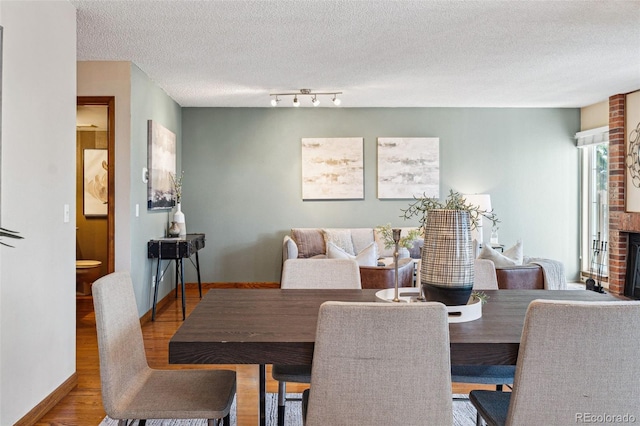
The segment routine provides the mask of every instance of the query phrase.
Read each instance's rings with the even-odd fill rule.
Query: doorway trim
[[[111,273],[115,271],[115,97],[111,96],[77,96],[77,106],[107,106],[108,114],[108,168],[107,172],[108,184],[107,240],[107,272]]]

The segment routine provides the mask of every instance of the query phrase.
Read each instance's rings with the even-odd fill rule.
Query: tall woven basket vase
[[[422,251],[421,278],[422,289],[427,300],[438,301],[450,306],[461,305],[466,305],[471,294],[474,280],[474,262],[470,228],[470,217],[468,211],[435,209],[428,212],[425,232],[424,245]]]

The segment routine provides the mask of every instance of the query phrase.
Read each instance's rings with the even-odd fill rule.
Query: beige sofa
[[[395,266],[393,262],[393,248],[387,249],[374,228],[292,228],[290,234],[285,236],[283,242],[283,260],[297,258],[317,259],[343,257],[355,258],[360,266],[362,288],[389,288],[395,286]],[[410,256],[399,260],[399,285],[405,287],[413,286],[414,274],[414,263]],[[419,260],[421,240],[416,240],[413,249],[408,253]],[[401,228],[403,235],[415,228]]]
[[[292,228],[290,234],[285,236],[283,242],[283,260],[294,258],[329,258],[331,253],[327,253],[328,242],[332,239],[344,245],[350,245],[350,255],[360,262],[361,281],[363,288],[389,288],[395,285],[395,268],[393,264],[393,248],[385,248],[384,243],[374,228]],[[504,267],[496,267],[493,261],[477,257],[474,262],[475,270],[474,289],[482,290],[497,289],[530,289],[549,288],[543,273],[543,267],[539,264],[526,262],[522,266]],[[414,246],[409,252],[411,258],[399,259],[399,278],[400,286],[414,286],[414,276],[416,266],[411,259],[420,259],[420,253],[423,240],[414,240]],[[401,228],[403,237],[413,228]],[[375,257],[370,256],[375,249]]]

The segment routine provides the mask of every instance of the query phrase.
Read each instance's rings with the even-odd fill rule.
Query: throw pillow
[[[291,236],[298,246],[298,258],[309,258],[326,253],[326,248],[323,234],[320,229],[308,228],[295,228],[291,230]]]
[[[328,243],[331,242],[343,250],[347,253],[351,255],[355,255],[355,253],[351,235],[351,229],[323,229],[324,233],[325,241],[328,248]]]
[[[522,242],[518,241],[516,245],[507,250],[503,254],[497,251],[488,245],[483,246],[478,257],[482,259],[487,259],[493,261],[496,267],[505,267],[522,265],[523,258],[522,249]]]
[[[355,259],[360,266],[377,266],[377,245],[373,242],[371,243],[355,256],[347,253],[342,249],[330,241],[327,245],[327,258],[332,259]]]
[[[518,265],[522,265],[524,257],[523,252],[523,245],[521,240],[518,240],[516,244],[512,247],[504,251],[503,255],[516,261]]]

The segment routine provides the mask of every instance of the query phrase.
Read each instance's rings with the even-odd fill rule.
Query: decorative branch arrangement
[[[172,184],[174,191],[174,195],[177,203],[181,203],[182,186],[182,182],[184,175],[184,171],[182,171],[179,177],[175,174],[171,173],[169,174],[171,179]]]
[[[379,233],[384,242],[386,250],[387,249],[394,247],[395,243],[393,236],[393,231],[391,227],[390,222],[389,224],[377,226],[376,229]],[[419,239],[422,235],[419,229],[413,229],[408,231],[407,235],[400,238],[399,242],[399,246],[403,247],[407,249],[412,249],[414,240]]]
[[[482,210],[480,207],[467,202],[463,195],[450,189],[449,195],[444,202],[434,197],[427,197],[425,193],[422,197],[414,197],[415,201],[409,205],[407,209],[402,210],[404,219],[409,219],[418,216],[422,227],[424,229],[429,211],[437,209],[465,211],[469,211],[471,229],[476,229],[480,222],[481,217],[484,217],[491,221],[493,226],[500,222],[493,211]]]

